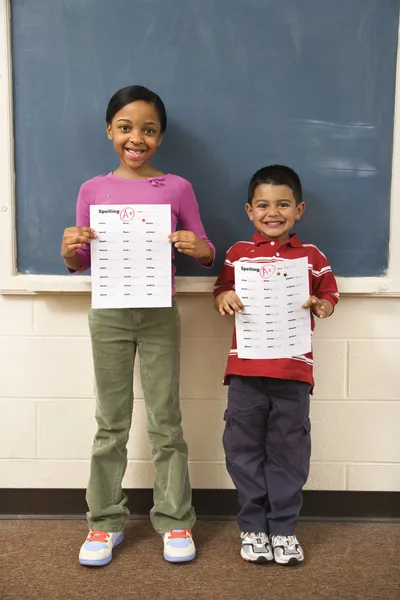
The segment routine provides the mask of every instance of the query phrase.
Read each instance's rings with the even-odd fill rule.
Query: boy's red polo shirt
[[[236,261],[251,262],[272,262],[308,257],[310,293],[320,299],[325,299],[329,301],[335,306],[339,298],[337,286],[332,270],[325,255],[314,245],[300,242],[296,234],[292,234],[287,242],[280,245],[278,241],[270,241],[257,232],[253,236],[251,241],[241,241],[236,243],[227,251],[224,265],[215,284],[213,295],[217,296],[226,290],[235,290],[234,271],[233,265]],[[230,375],[255,376],[269,377],[302,381],[314,385],[313,372],[313,357],[312,352],[307,354],[285,359],[242,359],[238,357],[236,332],[234,328],[232,343],[224,378],[224,383],[228,384]],[[314,318],[312,314],[311,324],[314,331]]]

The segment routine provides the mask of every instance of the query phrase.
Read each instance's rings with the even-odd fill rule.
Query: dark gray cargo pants
[[[228,399],[228,406],[224,416],[226,422],[223,438],[227,468],[238,492],[240,510],[237,519],[241,531],[252,532],[264,532],[274,535],[291,535],[295,532],[302,503],[302,488],[308,479],[311,448],[309,411],[311,386],[307,383],[298,381],[259,377],[230,376]]]

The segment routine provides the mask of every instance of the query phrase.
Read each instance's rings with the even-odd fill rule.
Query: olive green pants
[[[156,531],[162,533],[172,529],[190,529],[195,521],[195,513],[191,503],[191,489],[188,474],[188,450],[182,434],[179,397],[180,341],[180,317],[175,297],[171,308],[131,309],[91,309],[89,318],[97,392],[96,418],[98,427],[93,446],[90,477],[86,498],[89,510],[87,516],[90,529],[113,532],[121,531],[129,517],[127,498],[121,487],[127,464],[127,443],[132,420],[133,400],[133,371],[136,349],[139,353],[141,379],[147,414],[147,428],[155,471],[154,494],[154,505],[150,513],[151,520]]]

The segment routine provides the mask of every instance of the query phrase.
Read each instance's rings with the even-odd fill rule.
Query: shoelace
[[[98,531],[94,530],[96,531],[90,531],[87,538],[86,542],[100,542],[107,543],[109,539],[109,534],[106,532]]]
[[[251,532],[251,533],[247,532],[241,535],[243,539],[246,537],[250,538],[253,543],[265,545],[265,544],[269,543],[269,540],[267,534],[262,532],[258,533]]]
[[[191,537],[191,530],[184,529],[186,530],[170,530],[167,532],[167,536],[168,540],[182,538],[186,539],[190,539]]]
[[[298,543],[297,537],[295,536],[272,536],[273,545],[276,546],[291,547],[295,548],[295,547]]]

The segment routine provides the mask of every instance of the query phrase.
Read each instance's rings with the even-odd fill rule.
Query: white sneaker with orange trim
[[[112,559],[112,552],[113,548],[122,542],[124,538],[123,532],[112,532],[90,531],[85,542],[82,546],[79,553],[79,563],[86,566],[103,566],[109,563]]]
[[[164,548],[164,559],[170,562],[187,562],[193,560],[196,555],[196,551],[192,536],[191,530],[171,530],[163,534]]]

